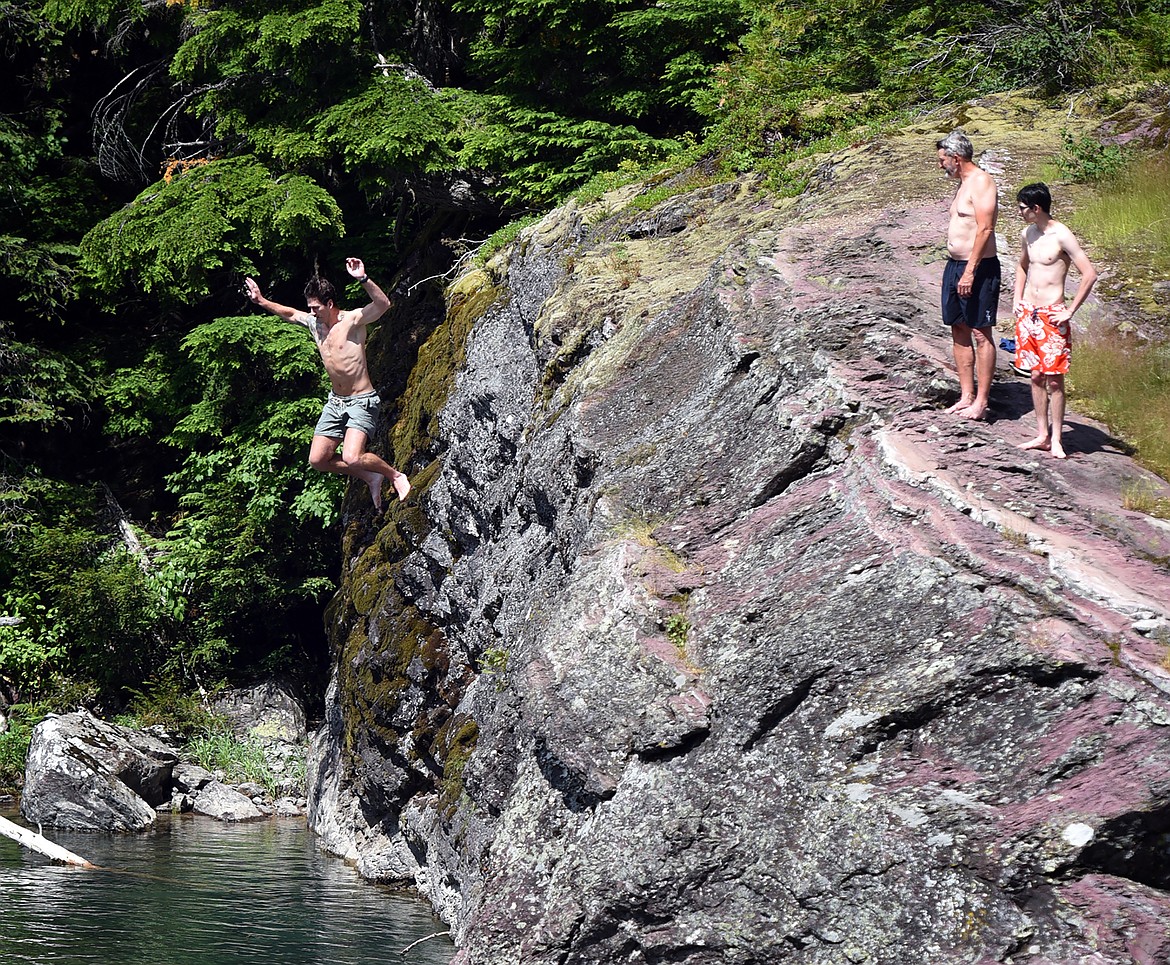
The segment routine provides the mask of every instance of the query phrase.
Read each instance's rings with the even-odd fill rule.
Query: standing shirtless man
[[[389,297],[368,277],[361,258],[346,258],[347,273],[359,281],[371,299],[363,309],[343,311],[337,307],[335,289],[329,281],[320,277],[311,278],[304,290],[308,313],[265,299],[254,278],[245,278],[245,294],[253,303],[286,320],[307,327],[314,339],[333,387],[316,426],[309,456],[310,465],[317,470],[346,474],[366,481],[376,510],[381,511],[383,478],[391,481],[400,501],[405,500],[411,487],[407,476],[364,448],[375,427],[380,400],[368,374],[365,347],[368,325],[379,319],[390,306]]]
[[[960,383],[960,399],[947,410],[967,419],[985,419],[996,360],[996,349],[993,337],[1001,279],[996,247],[995,228],[998,211],[997,189],[993,179],[973,161],[973,146],[967,136],[957,130],[937,142],[939,164],[948,177],[960,181],[951,205],[947,237],[948,261],[944,271],[942,290],[942,315],[944,323],[951,326],[954,357]]]
[[[1069,369],[1071,354],[1071,318],[1092,290],[1099,275],[1069,228],[1050,216],[1051,198],[1049,188],[1041,182],[1022,187],[1017,195],[1018,209],[1026,225],[1021,237],[1021,250],[1014,290],[1014,310],[1016,314],[1017,368],[1030,370],[1032,395],[1038,435],[1019,447],[1024,449],[1050,450],[1057,459],[1067,458],[1062,443],[1062,427],[1065,405],[1064,378]],[[1076,265],[1080,275],[1079,285],[1071,303],[1065,306],[1065,284],[1070,265]]]

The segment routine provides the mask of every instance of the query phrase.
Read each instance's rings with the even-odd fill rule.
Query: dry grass
[[[1163,518],[1170,519],[1170,499],[1161,496],[1160,492],[1148,479],[1132,479],[1124,482],[1121,488],[1122,505],[1125,509]]]

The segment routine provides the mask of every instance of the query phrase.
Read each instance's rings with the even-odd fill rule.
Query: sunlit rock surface
[[[86,710],[48,717],[37,725],[31,738],[20,808],[27,821],[52,827],[89,831],[140,831],[154,824],[156,816],[155,807],[170,802],[173,771],[178,759],[175,750],[150,735],[100,720]]]
[[[351,522],[345,586],[329,612],[338,665],[311,771],[311,819],[331,847],[385,880],[413,879],[454,929],[461,963],[1094,963],[1165,962],[1170,955],[1170,671],[1170,525],[1122,506],[1122,489],[1136,482],[1165,496],[1166,484],[1139,469],[1100,425],[1072,413],[1065,462],[1015,447],[1033,434],[1028,383],[1002,370],[988,424],[963,422],[940,411],[958,395],[936,303],[950,190],[938,175],[932,142],[951,125],[947,120],[825,159],[799,201],[774,200],[752,182],[685,186],[655,205],[636,206],[637,187],[550,214],[489,265],[453,286],[449,319],[427,345],[388,439],[417,453],[413,502],[378,524]],[[1008,192],[1044,139],[971,107],[966,126]],[[1015,231],[1005,204],[1002,260],[1010,269]]]

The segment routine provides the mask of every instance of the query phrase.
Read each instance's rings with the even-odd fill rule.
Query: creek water
[[[137,835],[97,835],[46,831],[46,837],[100,866],[98,871],[59,866],[0,835],[0,964],[5,965],[223,965],[260,962],[270,965],[367,965],[391,960],[416,965],[446,965],[454,951],[447,938],[433,938],[401,956],[407,945],[444,929],[421,900],[365,882],[342,860],[323,854],[303,820],[281,819],[234,825],[188,815],[161,817],[155,830]]]

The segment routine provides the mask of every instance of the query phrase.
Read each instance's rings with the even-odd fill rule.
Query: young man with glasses
[[[333,387],[316,426],[308,460],[314,469],[350,475],[366,481],[376,510],[381,512],[383,479],[390,481],[400,501],[405,500],[411,487],[407,476],[364,448],[375,428],[380,400],[368,373],[365,349],[368,325],[380,318],[390,306],[390,300],[368,276],[361,258],[346,258],[347,273],[359,281],[371,300],[363,309],[339,310],[335,288],[326,278],[313,277],[304,289],[308,313],[265,299],[254,279],[245,278],[245,294],[253,303],[286,320],[307,327],[313,337]]]
[[[1071,318],[1092,290],[1099,275],[1069,228],[1050,216],[1051,198],[1049,188],[1041,182],[1022,187],[1017,194],[1018,210],[1026,226],[1021,235],[1021,252],[1016,276],[1013,305],[1016,316],[1016,368],[1030,371],[1033,404],[1038,434],[1019,448],[1049,451],[1058,459],[1067,458],[1062,442],[1062,428],[1065,405],[1064,378],[1069,370],[1072,338]],[[1076,265],[1081,280],[1070,304],[1065,305],[1065,285],[1070,265]]]

